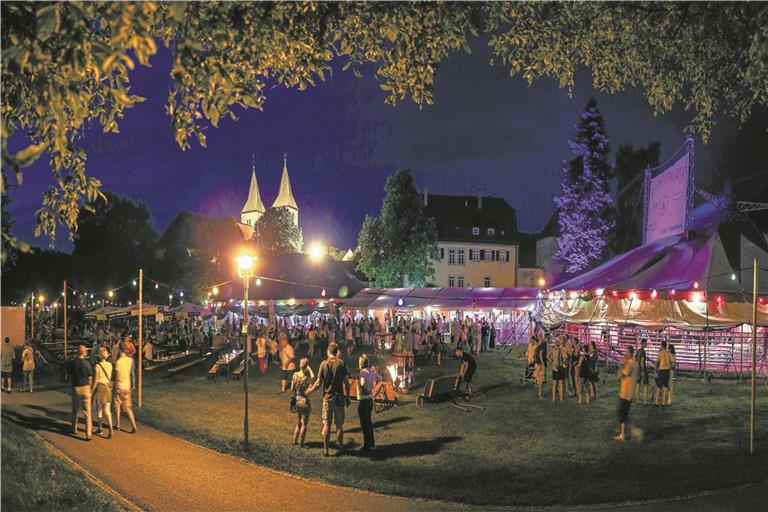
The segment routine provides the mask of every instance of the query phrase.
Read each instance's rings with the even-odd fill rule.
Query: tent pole
[[[708,296],[705,288],[704,294],[705,306],[705,332],[704,347],[704,366],[703,375],[705,381],[707,378],[707,363],[708,353],[709,337],[708,312]]]
[[[750,454],[754,453],[755,428],[756,424],[755,418],[756,412],[756,375],[757,323],[757,295],[758,261],[756,257],[753,260],[753,273],[752,330],[752,357],[751,380],[750,420]]]
[[[63,282],[63,291],[64,295],[63,304],[63,328],[64,332],[63,337],[64,344],[63,346],[64,354],[63,360],[66,361],[67,359],[68,337],[68,329],[67,306],[67,282],[65,279]]]
[[[142,390],[143,392],[142,383],[142,371],[143,341],[143,269],[139,269],[138,310],[138,371],[138,397],[137,404],[140,409],[142,406]]]

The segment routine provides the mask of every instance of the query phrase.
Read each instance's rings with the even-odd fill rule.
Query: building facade
[[[424,205],[426,215],[435,219],[438,235],[439,258],[434,264],[435,270],[431,285],[453,287],[517,287],[518,247],[517,236],[516,211],[502,198],[487,196],[457,196],[429,194],[424,191]]]

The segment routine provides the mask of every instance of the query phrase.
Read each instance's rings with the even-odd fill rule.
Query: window
[[[449,249],[448,252],[448,264],[451,265],[455,265],[456,263],[456,253],[455,249]]]
[[[491,279],[489,276],[485,276],[487,277],[484,277],[484,287],[491,287]]]
[[[485,261],[493,261],[493,251],[491,250],[485,250],[484,253],[484,257]]]
[[[471,254],[471,260],[474,261],[479,261],[480,259],[480,250],[478,249],[472,249]]]
[[[464,287],[464,275],[460,275],[462,274],[458,275],[458,287]]]
[[[493,228],[488,228],[487,231],[487,235],[490,236],[494,236],[495,234],[495,229]]]
[[[478,236],[480,233],[480,228],[478,227],[472,227],[472,235]]]
[[[442,248],[439,249],[440,253],[440,260],[441,262],[444,258],[444,249]]]
[[[499,252],[499,261],[503,262],[507,262],[508,260],[508,255],[509,251],[503,250]]]
[[[448,279],[448,287],[455,287],[455,278],[456,278],[455,274],[449,274]]]
[[[465,265],[465,250],[463,249],[459,249],[458,252],[458,265]]]

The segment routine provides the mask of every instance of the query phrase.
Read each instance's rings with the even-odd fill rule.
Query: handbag
[[[290,397],[289,408],[289,412],[294,413],[296,412],[297,404],[297,398],[294,394]]]

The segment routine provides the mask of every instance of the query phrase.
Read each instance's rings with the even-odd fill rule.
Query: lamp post
[[[244,420],[243,424],[244,430],[244,450],[249,452],[249,399],[248,382],[250,359],[250,337],[248,331],[248,308],[249,280],[254,274],[254,265],[255,257],[248,254],[242,254],[237,258],[238,266],[238,275],[243,279],[244,297],[243,315],[242,332],[245,336],[244,351],[244,376],[243,380],[244,390]]]

